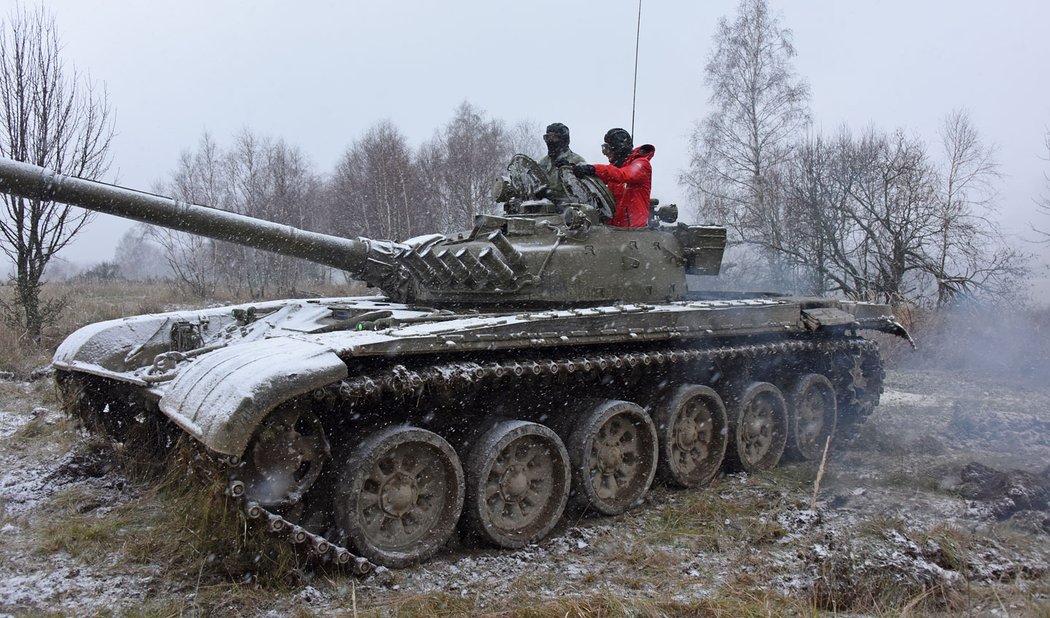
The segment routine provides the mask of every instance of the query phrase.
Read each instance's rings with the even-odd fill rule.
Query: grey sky
[[[300,146],[320,172],[328,173],[348,144],[377,122],[388,118],[416,145],[429,138],[464,100],[505,121],[563,122],[571,128],[574,149],[589,160],[600,161],[600,138],[609,127],[630,125],[637,0],[504,2],[499,0],[362,2],[197,1],[168,2],[47,0],[65,45],[65,59],[106,87],[117,117],[112,170],[118,183],[142,189],[171,172],[181,151],[194,147],[205,129],[223,144],[242,127]],[[840,0],[770,1],[772,9],[794,33],[796,70],[811,83],[815,128],[831,134],[843,123],[858,131],[868,126],[919,134],[935,149],[939,124],[953,108],[966,109],[985,140],[997,144],[1004,177],[1000,197],[1008,229],[1020,232],[1037,219],[1033,199],[1046,190],[1044,133],[1050,122],[1050,84],[1045,66],[1050,55],[1050,3],[1043,1],[990,2],[969,0],[850,2]],[[688,164],[688,140],[695,123],[709,111],[702,73],[718,18],[735,15],[737,0],[643,0],[635,143],[655,143],[653,196],[685,203],[676,177]],[[92,262],[111,258],[113,242],[129,224],[98,216],[82,240],[62,254],[66,259]]]

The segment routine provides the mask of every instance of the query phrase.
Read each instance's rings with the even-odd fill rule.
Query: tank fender
[[[242,455],[256,429],[269,412],[285,401],[347,377],[347,366],[331,348],[321,343],[294,338],[281,337],[221,349],[198,358],[174,379],[158,403],[162,412],[211,450],[220,454],[235,456]]]
[[[801,316],[802,322],[808,330],[815,331],[822,328],[842,328],[869,329],[884,332],[906,339],[914,349],[916,345],[908,330],[896,320],[888,306],[872,303],[847,302],[843,301],[842,308],[830,307],[809,307],[802,309]]]

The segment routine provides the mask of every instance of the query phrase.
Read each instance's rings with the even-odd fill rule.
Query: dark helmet
[[[546,132],[544,136],[544,141],[547,142],[555,141],[566,147],[570,144],[570,133],[568,127],[561,123],[552,123],[546,127]]]
[[[621,128],[612,128],[604,135],[604,141],[613,153],[621,154],[625,155],[630,153],[633,148],[633,141],[629,132]]]

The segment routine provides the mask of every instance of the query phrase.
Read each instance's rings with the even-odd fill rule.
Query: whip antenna
[[[639,50],[641,9],[642,0],[638,0],[638,9],[636,39],[635,61],[634,72],[634,80],[632,92],[632,108],[631,131],[632,138],[634,135],[636,100]]]

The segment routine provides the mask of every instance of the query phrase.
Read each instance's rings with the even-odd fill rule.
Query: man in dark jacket
[[[548,154],[539,160],[538,165],[548,175],[548,186],[551,191],[557,194],[563,194],[563,188],[557,173],[553,173],[558,167],[569,166],[580,163],[585,163],[585,159],[569,149],[570,135],[568,127],[561,123],[554,123],[547,126],[543,139],[547,146]]]
[[[613,128],[605,134],[602,152],[609,158],[610,164],[575,164],[572,171],[578,176],[595,175],[608,186],[616,202],[616,210],[610,225],[622,227],[646,227],[648,223],[650,204],[652,171],[650,160],[655,152],[655,147],[649,143],[634,149],[631,134],[622,128]]]

